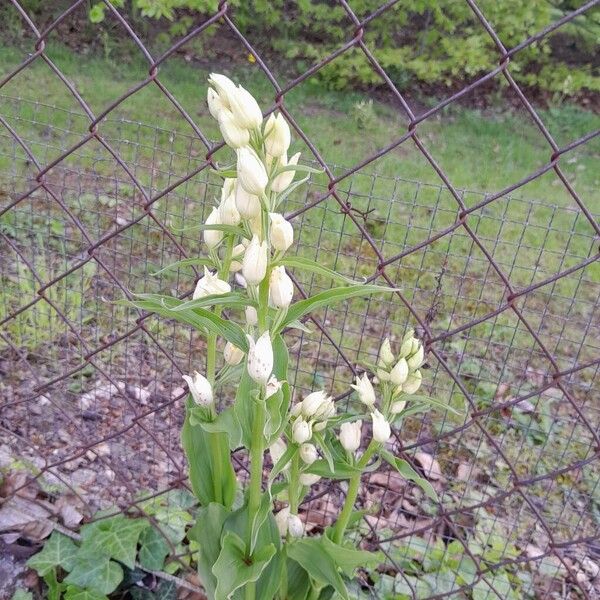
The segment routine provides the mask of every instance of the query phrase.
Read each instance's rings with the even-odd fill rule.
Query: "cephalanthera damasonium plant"
[[[345,539],[358,520],[354,508],[362,474],[377,467],[383,459],[435,497],[434,489],[405,462],[385,448],[391,434],[390,423],[398,425],[404,415],[422,411],[426,398],[414,395],[421,385],[424,349],[411,330],[405,336],[395,356],[387,339],[383,342],[377,365],[366,366],[377,376],[371,380],[366,372],[356,379],[357,409],[339,414],[331,397],[323,390],[314,391],[291,406],[292,393],[288,379],[288,351],[281,332],[285,328],[302,327],[300,319],[312,311],[357,296],[394,291],[388,288],[351,281],[311,260],[287,255],[294,238],[293,226],[278,212],[284,199],[308,178],[293,182],[298,172],[310,173],[313,169],[299,164],[299,152],[288,159],[291,131],[282,114],[271,114],[265,123],[258,104],[249,92],[223,75],[213,74],[209,77],[208,104],[226,143],[237,152],[237,164],[216,172],[223,178],[221,200],[201,226],[208,256],[174,264],[200,264],[204,269],[190,301],[156,294],[139,294],[135,306],[190,324],[207,338],[206,363],[203,370],[184,377],[189,387],[182,441],[188,459],[190,482],[201,507],[189,536],[199,542],[198,571],[209,598],[302,599],[348,597],[344,579],[352,578],[357,567],[376,567],[381,561],[380,554],[359,550]],[[336,523],[319,536],[306,536],[298,507],[309,491],[321,478],[347,481],[346,499]],[[339,286],[293,303],[294,286],[285,269],[291,267],[326,276]],[[243,494],[230,458],[231,450],[241,447],[248,450],[250,477]],[[226,383],[235,385],[235,399],[217,403],[215,399]],[[223,367],[217,372],[217,347],[224,342]],[[272,465],[266,479],[263,458],[267,450]],[[234,290],[229,282],[233,277],[241,284]],[[368,443],[360,450],[369,428]]]

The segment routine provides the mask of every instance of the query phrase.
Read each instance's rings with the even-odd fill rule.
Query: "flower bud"
[[[272,305],[277,308],[287,308],[291,303],[294,291],[293,283],[291,279],[287,274],[284,266],[277,266],[272,269],[269,281],[269,297]]]
[[[272,345],[268,330],[260,336],[256,342],[250,335],[247,335],[250,348],[248,353],[247,366],[248,373],[255,382],[266,385],[272,372],[274,359]]]
[[[286,506],[279,511],[279,512],[275,514],[275,520],[280,536],[286,536],[288,531],[288,519],[290,515],[290,510],[289,506]]]
[[[380,349],[379,356],[380,360],[385,366],[390,367],[394,363],[395,359],[394,355],[391,349],[389,338],[386,338],[383,343]]]
[[[291,515],[291,513],[288,517],[287,527],[290,534],[290,536],[297,538],[302,537],[304,530],[304,524],[297,515]]]
[[[346,451],[353,453],[360,447],[361,439],[362,421],[360,420],[353,422],[343,422],[340,428],[339,440]]]
[[[235,205],[241,217],[245,219],[252,219],[257,217],[260,215],[261,209],[260,201],[257,195],[249,194],[239,183],[236,185],[235,196]]]
[[[249,326],[256,326],[258,322],[258,317],[256,308],[252,306],[247,306],[245,310],[245,314],[246,322]]]
[[[301,409],[302,415],[306,418],[312,418],[319,409],[323,403],[327,402],[327,395],[324,391],[320,390],[320,391],[313,392],[304,399],[301,404]]]
[[[290,185],[294,178],[295,174],[295,170],[288,170],[290,171],[285,171],[277,176],[272,182],[271,189],[275,192],[279,193],[284,191]],[[288,162],[285,154],[280,157],[279,166],[281,167],[297,165],[301,153],[299,152],[294,154]]]
[[[193,377],[186,375],[182,376],[188,385],[189,390],[195,403],[201,406],[209,406],[213,404],[213,391],[210,382],[202,375],[195,370]]]
[[[221,241],[223,237],[223,232],[218,230],[206,229],[203,233],[204,242],[205,242],[209,249],[215,248]],[[219,209],[214,207],[205,222],[206,225],[221,225],[220,213]]]
[[[290,129],[283,115],[279,113],[276,118],[272,113],[265,124],[265,142],[266,152],[273,157],[279,157],[287,152],[291,141],[291,134]]]
[[[249,130],[239,126],[232,113],[227,108],[220,111],[218,119],[219,128],[226,144],[233,149],[241,148],[248,145],[250,137],[249,136]]]
[[[235,91],[229,99],[230,103],[230,108],[239,127],[242,127],[251,130],[259,128],[263,120],[262,112],[255,98],[244,88],[239,84],[235,89]]]
[[[269,398],[280,390],[282,386],[282,382],[278,381],[274,375],[272,375],[267,383],[266,389],[265,398]]]
[[[412,353],[412,349],[414,337],[414,329],[409,329],[403,338],[402,343],[400,349],[400,357],[406,358],[410,354]]]
[[[242,269],[242,263],[237,259],[242,259],[243,255],[245,251],[245,248],[243,244],[238,244],[233,248],[232,253],[232,260],[230,264],[229,271],[236,273]]]
[[[380,382],[385,382],[390,381],[390,373],[381,368],[377,368],[376,373],[377,377]]]
[[[238,182],[243,187],[245,191],[256,196],[263,194],[268,183],[268,176],[263,164],[254,151],[249,148],[240,148],[237,152],[237,164]]]
[[[410,373],[406,381],[402,386],[402,391],[407,394],[413,394],[417,392],[421,385],[422,381],[422,374],[420,370],[417,370],[412,373]]]
[[[217,274],[212,274],[205,265],[204,270],[204,276],[198,280],[192,298],[194,300],[211,295],[225,294],[231,291],[231,286],[225,281],[219,279]]]
[[[314,423],[313,427],[313,431],[316,432],[320,432],[326,429],[327,425],[327,421],[322,421]]]
[[[321,478],[321,476],[314,474],[307,473],[303,473],[299,475],[299,480],[302,485],[310,487],[312,485],[318,482]]]
[[[314,419],[322,421],[325,421],[335,416],[336,410],[335,405],[331,397],[328,397],[321,405],[314,414]]]
[[[373,439],[377,442],[383,443],[387,442],[391,435],[391,429],[389,424],[385,418],[378,410],[374,410],[371,414],[372,421],[373,425]]]
[[[244,356],[244,352],[239,348],[234,345],[230,342],[227,342],[225,346],[223,354],[225,362],[229,365],[234,366],[240,363]]]
[[[221,74],[211,73],[208,79],[209,84],[213,86],[223,107],[230,110],[231,108],[231,99],[236,92],[236,87],[233,81],[227,77]]]
[[[356,376],[356,384],[350,386],[358,392],[359,398],[362,403],[369,407],[373,407],[375,403],[376,399],[375,392],[373,386],[368,378],[367,373],[364,373],[362,377]]]
[[[276,465],[283,456],[287,449],[287,446],[285,442],[282,438],[277,438],[269,447],[269,451],[273,465]]]
[[[272,245],[277,251],[284,252],[292,245],[294,236],[292,226],[280,213],[270,213],[271,227],[271,241]]]
[[[300,447],[299,451],[300,457],[305,464],[310,465],[317,460],[318,456],[316,448],[313,444],[307,443],[303,443]]]
[[[417,369],[422,365],[424,357],[424,349],[422,345],[419,345],[415,353],[410,356],[407,361],[409,369],[413,371]]]
[[[401,413],[404,409],[406,405],[406,401],[404,400],[401,400],[394,402],[391,407],[391,413],[394,415]]]
[[[209,87],[207,93],[207,100],[209,111],[214,119],[218,120],[220,113],[225,107],[217,92],[212,88]]]
[[[220,219],[222,224],[235,226],[239,224],[241,220],[241,216],[237,209],[234,192],[222,198],[219,208],[219,213]]]
[[[245,251],[242,266],[242,274],[248,285],[258,285],[265,278],[268,260],[268,247],[266,241],[260,242],[258,237],[254,235],[251,242]]]
[[[402,385],[406,380],[408,376],[409,368],[407,362],[405,358],[400,358],[390,373],[390,380],[396,385]]]
[[[298,417],[294,422],[292,428],[292,438],[294,442],[298,444],[302,444],[308,441],[312,436],[312,432],[311,425],[302,417]]]

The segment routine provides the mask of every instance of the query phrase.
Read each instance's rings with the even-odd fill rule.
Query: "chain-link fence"
[[[360,361],[376,357],[382,337],[415,326],[427,349],[426,391],[465,413],[409,420],[393,447],[434,485],[442,501],[436,506],[409,483],[383,467],[364,478],[358,509],[364,509],[360,544],[384,552],[387,562],[374,574],[363,573],[356,587],[373,597],[458,598],[595,598],[600,594],[598,385],[600,306],[599,228],[592,197],[581,197],[562,167],[574,150],[597,143],[598,130],[559,146],[511,73],[511,61],[537,41],[598,4],[591,1],[512,48],[506,49],[474,1],[466,0],[478,24],[487,31],[498,50],[498,66],[429,109],[416,113],[381,66],[369,42],[369,23],[391,17],[392,0],[369,15],[356,16],[349,2],[338,0],[348,17],[348,41],[294,79],[276,78],[267,63],[235,26],[235,13],[225,2],[162,55],[152,55],[124,16],[107,1],[106,13],[135,43],[148,65],[147,76],[98,113],[48,56],[45,43],[87,3],[80,0],[44,28],[32,21],[17,0],[10,1],[35,40],[31,53],[0,81],[0,90],[34,63],[44,62],[78,106],[70,111],[34,101],[0,95],[0,219],[2,287],[0,368],[3,372],[1,418],[3,468],[30,473],[4,489],[4,504],[39,483],[47,506],[68,491],[70,507],[88,520],[99,510],[144,512],[161,528],[147,501],[186,487],[185,467],[179,443],[185,393],[181,379],[202,357],[202,343],[188,330],[113,303],[133,292],[171,290],[178,295],[190,293],[198,274],[193,266],[161,271],[167,264],[202,252],[197,233],[185,229],[202,218],[219,186],[210,169],[225,150],[211,141],[161,80],[161,68],[183,47],[215,25],[225,26],[273,86],[271,111],[280,110],[308,151],[304,156],[324,170],[287,201],[286,212],[299,236],[295,250],[351,277],[362,277],[399,288],[391,299],[359,299],[315,315],[306,324],[312,332],[288,331],[297,394],[323,385],[344,402]],[[548,152],[538,169],[501,190],[486,194],[457,189],[436,160],[436,151],[421,134],[421,125],[492,79],[502,79],[537,128]],[[285,97],[346,52],[360,52],[386,88],[404,128],[390,134],[389,144],[354,165],[329,165],[286,106]],[[166,131],[153,125],[114,117],[119,106],[149,86],[157,90],[189,130]],[[382,174],[377,162],[410,144],[419,152],[437,179],[436,185]],[[344,495],[338,484],[315,489],[302,506],[307,529],[317,531],[334,521]],[[570,203],[523,199],[518,193],[535,179],[552,175]],[[327,285],[320,278],[296,275],[297,296],[309,295]],[[194,570],[188,556],[172,548],[181,582]],[[59,527],[76,531],[81,519],[71,520],[57,509]],[[243,478],[245,456],[234,455]],[[186,587],[195,589],[199,582],[190,577]]]

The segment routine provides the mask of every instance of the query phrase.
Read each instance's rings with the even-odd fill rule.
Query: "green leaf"
[[[157,271],[150,273],[153,276],[157,276],[165,271],[169,270],[173,270],[177,269],[181,267],[198,265],[199,266],[214,266],[211,258],[205,258],[193,257],[191,258],[183,259],[170,264]]]
[[[154,294],[136,294],[135,296],[143,302],[155,302],[161,305],[166,309],[173,313],[207,307],[220,306],[243,309],[250,305],[256,304],[246,296],[236,292],[229,292],[222,294],[215,294],[206,296],[201,298],[183,301],[168,295]],[[140,301],[134,300],[134,304]]]
[[[384,561],[382,553],[378,552],[371,552],[359,550],[333,542],[326,534],[319,538],[325,550],[331,557],[335,563],[347,577],[353,578],[355,570],[359,567],[370,568],[375,568]]]
[[[281,193],[277,195],[276,199],[275,208],[281,205],[285,200],[288,197],[299,187],[305,183],[310,179],[310,175],[309,175],[299,180],[294,182],[287,188]]]
[[[57,577],[56,569],[54,568],[43,577],[44,581],[48,587],[47,594],[47,600],[60,600],[63,587],[62,583],[58,582]]]
[[[274,544],[269,544],[258,549],[254,553],[249,560],[246,556],[246,549],[243,541],[234,531],[227,531],[224,536],[222,542],[221,552],[212,569],[217,581],[217,586],[215,592],[215,600],[228,600],[235,591],[250,582],[256,582],[276,551]]]
[[[311,589],[311,583],[310,578],[307,572],[300,564],[293,560],[288,559],[286,564],[287,568],[287,595],[285,596],[286,600],[306,600]]]
[[[170,547],[163,534],[154,527],[149,527],[141,533],[140,539],[139,562],[143,568],[154,571],[158,571],[163,568],[165,559],[170,551]]]
[[[16,589],[13,595],[11,600],[33,600],[33,594],[29,591],[25,590],[21,588],[17,588],[19,589]]]
[[[237,487],[237,481],[230,458],[229,443],[229,434],[223,433],[209,432],[203,429],[203,425],[191,425],[190,420],[190,412],[194,407],[193,401],[188,396],[186,416],[181,435],[182,443],[188,460],[189,470],[189,476],[192,488],[201,505],[206,506],[212,502],[218,502],[227,507],[232,507]],[[218,449],[219,461],[218,466],[213,455],[213,447]]]
[[[208,593],[208,597],[214,597],[217,581],[212,572],[212,568],[220,554],[223,525],[225,521],[230,513],[220,504],[216,503],[211,503],[207,506],[199,509],[195,526],[188,533],[189,539],[198,542],[199,546],[198,557],[198,573],[205,589]]]
[[[73,561],[78,549],[74,542],[69,538],[55,530],[46,542],[42,550],[30,558],[27,562],[27,566],[35,570],[42,577],[52,571],[56,566],[60,566],[66,571],[70,571],[73,566]]]
[[[294,171],[305,172],[309,173],[318,174],[323,173],[323,169],[314,168],[307,165],[297,164],[283,166],[278,168],[272,176],[272,179],[285,172]]]
[[[109,594],[115,590],[123,578],[123,572],[121,567],[117,563],[102,555],[84,554],[77,556],[74,562],[73,568],[71,572],[64,581],[69,584],[73,584],[81,588],[87,588],[99,594]]]
[[[269,484],[271,484],[275,479],[283,470],[285,467],[299,450],[299,445],[295,444],[289,444],[281,457],[273,467],[269,475]]]
[[[83,589],[77,586],[68,585],[64,596],[64,600],[108,600],[107,595],[101,594],[89,589]]]
[[[234,406],[234,411],[241,429],[242,435],[242,443],[246,448],[250,447],[252,435],[252,425],[254,420],[254,416],[257,410],[264,410],[264,404],[254,400],[254,396],[258,391],[258,386],[249,376],[246,368],[244,368],[240,381],[237,388]]]
[[[154,300],[147,300],[133,301],[125,300],[117,302],[119,304],[124,304],[136,307],[190,325],[200,331],[207,330],[217,335],[220,335],[245,352],[248,352],[249,346],[244,330],[238,325],[232,321],[224,319],[210,311],[199,308],[175,312],[170,309],[177,306],[183,302],[175,298],[165,297],[162,298],[170,298],[171,302],[170,308],[166,308],[162,303]]]
[[[456,409],[450,405],[439,400],[428,396],[422,395],[413,395],[401,394],[397,399],[405,400],[409,403],[416,402],[423,402],[436,408],[440,409],[442,411],[447,411],[459,416],[464,416],[464,414]]]
[[[377,293],[384,293],[395,292],[394,288],[383,287],[371,284],[359,284],[348,287],[342,287],[332,288],[317,294],[309,298],[295,303],[290,306],[286,315],[279,328],[279,331],[288,324],[297,320],[309,313],[320,308],[358,296],[365,296]]]
[[[311,272],[334,280],[343,284],[358,285],[364,285],[364,282],[354,280],[348,277],[342,275],[326,267],[314,260],[299,256],[285,256],[275,264]]]
[[[430,499],[436,502],[440,502],[438,496],[435,490],[429,481],[420,476],[406,460],[398,458],[386,450],[381,450],[380,453],[383,458],[393,467],[398,471],[401,476],[408,480],[412,481],[420,487]]]
[[[93,553],[98,554],[104,554],[121,562],[131,569],[134,568],[138,540],[142,531],[151,525],[147,520],[128,518],[122,515],[118,515],[107,519],[103,519],[83,527],[81,531],[82,539],[82,545],[81,549],[84,554],[89,555]]]
[[[334,561],[330,555],[324,548],[320,538],[306,538],[295,540],[287,545],[287,555],[302,566],[312,578],[324,584],[332,586],[343,599],[348,600],[348,593]]]
[[[237,419],[235,412],[232,406],[222,411],[217,415],[216,419],[210,422],[203,422],[199,424],[206,432],[217,432],[226,433],[229,438],[229,447],[231,451],[242,445],[242,431],[241,426]]]
[[[91,7],[89,12],[89,16],[90,22],[95,24],[99,23],[103,21],[105,17],[105,7],[102,3],[98,3]]]

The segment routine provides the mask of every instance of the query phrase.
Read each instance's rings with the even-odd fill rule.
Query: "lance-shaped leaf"
[[[285,318],[280,325],[279,330],[288,324],[301,318],[312,311],[355,297],[362,296],[366,296],[377,293],[387,293],[397,291],[393,288],[383,287],[371,284],[361,284],[348,287],[342,287],[332,288],[317,294],[311,297],[292,304],[289,308]]]
[[[202,231],[209,230],[221,231],[230,235],[238,235],[242,237],[250,239],[250,234],[242,228],[234,225],[218,224],[208,224],[204,223],[181,228],[172,228],[172,231],[179,232],[185,232],[193,230],[198,230]]]
[[[326,552],[331,556],[335,563],[347,577],[352,578],[356,569],[360,567],[365,568],[375,568],[385,560],[381,552],[370,552],[356,549],[348,546],[334,543],[326,533],[319,539]]]
[[[137,306],[138,302],[149,301],[158,304],[173,313],[210,307],[219,306],[227,308],[235,308],[244,309],[250,305],[255,306],[256,303],[238,292],[230,292],[222,294],[217,294],[205,296],[201,298],[184,301],[169,295],[153,294],[135,294],[139,300],[133,300],[131,303]]]
[[[435,490],[429,481],[419,475],[407,461],[397,457],[387,450],[381,450],[380,454],[385,461],[397,470],[400,475],[406,479],[412,481],[422,489],[429,498],[436,502],[440,502],[438,496]]]
[[[286,256],[276,262],[276,265],[283,265],[290,268],[296,268],[302,270],[311,272],[331,279],[347,285],[364,285],[364,282],[354,280],[350,278],[340,274],[335,271],[324,266],[316,261],[308,258],[297,256]]]
[[[181,267],[198,265],[199,266],[214,266],[213,262],[211,258],[191,257],[192,258],[183,259],[167,265],[159,270],[150,274],[153,276],[157,276],[168,270],[174,270]]]

